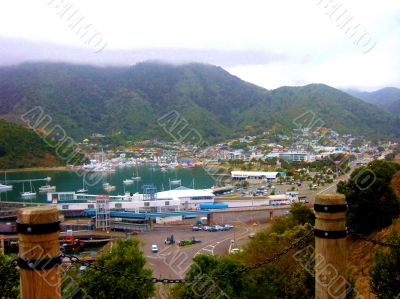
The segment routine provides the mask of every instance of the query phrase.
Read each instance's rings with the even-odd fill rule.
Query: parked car
[[[203,230],[206,231],[210,232],[214,232],[217,231],[215,227],[213,226],[204,226]]]
[[[224,227],[223,227],[219,225],[215,225],[214,227],[216,231],[220,231],[224,230]]]
[[[199,226],[193,226],[192,229],[192,231],[200,231],[203,229]]]
[[[153,253],[157,253],[158,251],[158,246],[153,244],[151,247],[151,249]]]
[[[225,224],[224,227],[228,230],[232,229],[233,227],[234,229],[234,226],[229,224]]]

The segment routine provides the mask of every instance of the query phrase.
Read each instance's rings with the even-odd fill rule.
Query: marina
[[[192,186],[194,180],[197,188],[211,188],[216,182],[212,177],[208,176],[205,170],[200,167],[192,168],[169,168],[162,172],[159,167],[155,167],[151,164],[142,164],[137,166],[133,165],[126,165],[123,167],[116,167],[115,172],[96,173],[92,177],[92,173],[84,172],[62,171],[15,172],[7,174],[7,181],[0,181],[0,201],[9,201],[22,202],[27,200],[38,203],[47,203],[47,192],[55,192],[46,188],[50,186],[56,188],[57,192],[74,192],[81,194],[107,194],[111,196],[123,195],[126,193],[142,193],[144,184],[153,183],[158,191],[162,191],[169,190],[170,180],[180,179],[183,186]],[[32,193],[36,194],[36,198],[22,197],[21,193],[31,191],[30,184],[32,184]],[[108,182],[111,186],[115,186],[115,189],[106,191],[102,185]],[[171,188],[175,188],[179,185],[172,184]],[[42,188],[43,192],[34,192]],[[126,180],[130,180],[128,184],[125,183]]]

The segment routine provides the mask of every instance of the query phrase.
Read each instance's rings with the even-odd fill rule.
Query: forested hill
[[[56,153],[56,149],[47,145],[43,138],[34,131],[30,129],[25,128],[18,125],[0,120],[0,169],[20,168],[39,167],[48,167],[61,166],[66,164]],[[80,159],[83,157],[76,154],[76,159]],[[69,157],[68,152],[64,152],[65,157]]]
[[[388,112],[396,116],[400,117],[400,89],[393,87],[388,87],[372,92],[365,92],[352,90],[346,91],[350,94],[363,100],[367,102],[375,105],[382,108]]]
[[[198,130],[203,137],[212,142],[249,130],[260,131],[274,126],[289,129],[295,127],[293,120],[306,111],[312,111],[330,127],[338,131],[373,136],[400,136],[400,124],[398,119],[383,110],[326,85],[314,84],[302,87],[284,87],[273,90],[267,90],[246,82],[234,76],[217,66],[198,64],[173,65],[151,62],[128,67],[97,67],[81,65],[37,63],[0,68],[0,117],[15,121],[24,113],[33,107],[39,106],[73,137],[79,139],[95,133],[138,139],[157,137],[166,138],[167,134],[157,124],[157,119],[170,111],[175,110],[189,122],[191,128]]]

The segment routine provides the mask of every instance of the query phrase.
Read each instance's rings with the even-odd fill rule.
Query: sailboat
[[[55,192],[56,190],[56,186],[49,185],[45,185],[40,187],[39,188],[39,192]]]
[[[137,181],[140,180],[142,179],[140,178],[142,177],[138,176],[138,170],[137,172],[137,176],[133,176],[132,179],[133,180]]]
[[[179,188],[181,185],[181,179],[175,179],[173,180],[169,179],[169,183],[170,191],[172,186],[177,186],[177,184]]]
[[[76,193],[85,193],[89,191],[86,189],[85,188],[85,182],[83,177],[82,182],[82,189],[77,190]]]
[[[108,192],[114,191],[116,188],[115,186],[110,184],[107,182],[103,184],[103,189]]]
[[[11,185],[7,185],[6,172],[5,175],[5,182],[4,186],[3,184],[0,184],[0,192],[3,191],[9,191],[13,189],[13,186]]]
[[[25,191],[24,188],[24,182],[23,185],[23,192],[21,193],[21,197],[24,198],[31,198],[36,197],[36,192],[32,192],[32,187],[33,189],[32,182],[31,180],[30,182],[30,191]]]
[[[123,179],[123,184],[126,185],[130,185],[134,183],[134,179],[125,179],[124,181]]]

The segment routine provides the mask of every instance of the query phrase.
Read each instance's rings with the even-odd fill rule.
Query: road
[[[231,240],[236,240],[237,244],[244,244],[248,239],[248,235],[265,227],[267,225],[260,225],[255,227],[251,226],[244,226],[236,227],[229,231],[213,232],[204,232],[206,231],[193,232],[190,227],[186,228],[159,229],[136,236],[143,241],[142,249],[146,257],[148,266],[153,270],[153,277],[174,278],[182,278],[192,263],[192,258],[199,254],[222,255],[227,255]],[[176,243],[184,239],[190,239],[193,237],[202,241],[201,243],[182,247],[176,245],[165,245],[164,241],[170,234],[174,235]],[[154,243],[159,249],[159,253],[151,253],[151,247]]]

